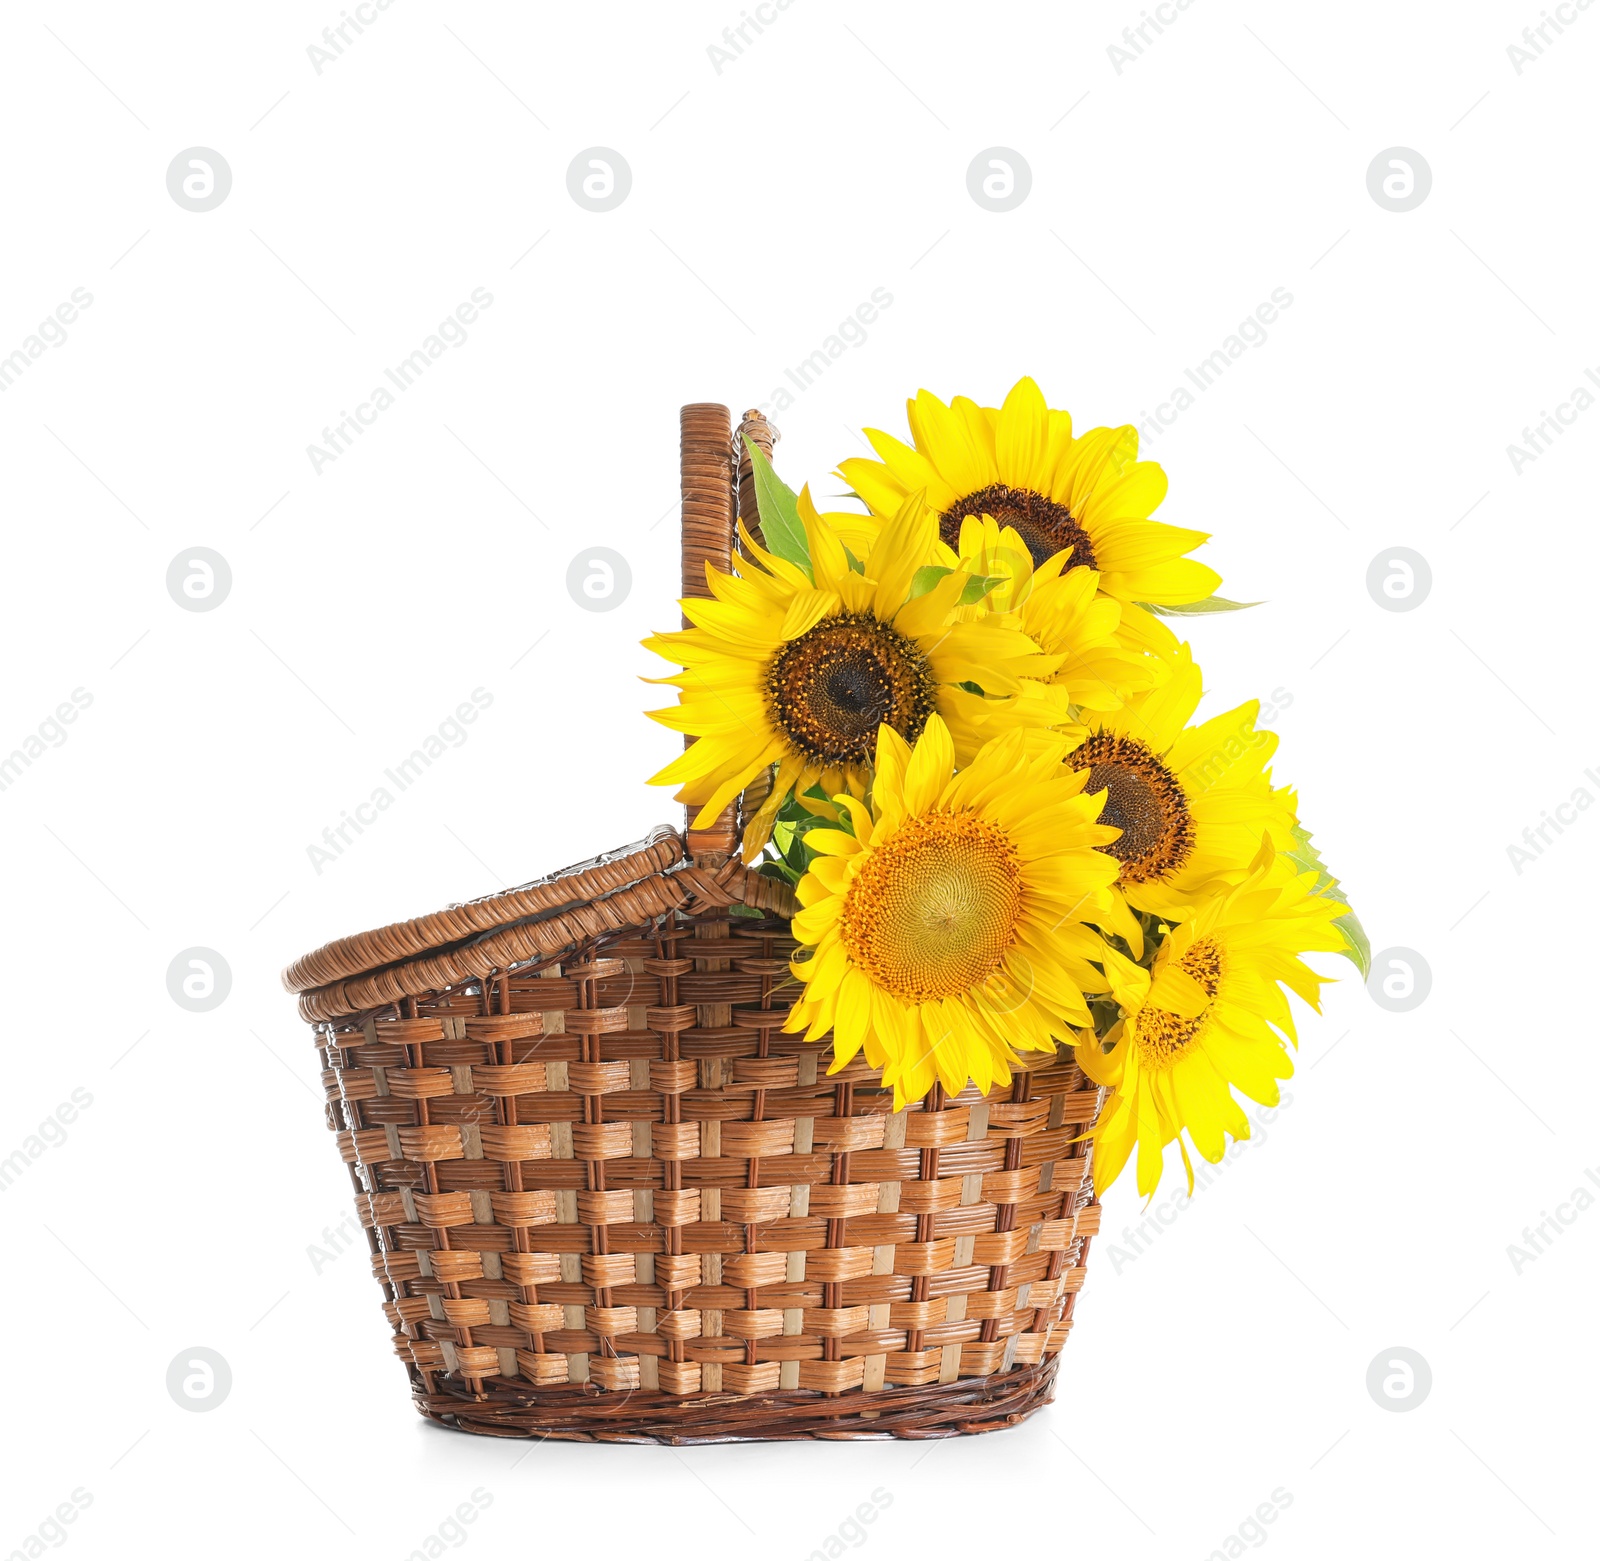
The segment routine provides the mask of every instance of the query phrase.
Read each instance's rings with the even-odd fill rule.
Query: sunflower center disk
[[[1107,792],[1099,822],[1122,830],[1120,838],[1100,848],[1122,862],[1121,883],[1141,883],[1166,879],[1181,869],[1193,851],[1194,827],[1181,784],[1143,742],[1116,734],[1097,731],[1067,759],[1075,769],[1091,771],[1085,793]]]
[[[840,927],[847,952],[878,986],[910,1003],[957,996],[982,983],[996,970],[1014,942],[1024,903],[1018,853],[1006,832],[995,823],[971,815],[935,813],[909,820],[867,857],[847,892]]]
[[[829,767],[870,762],[880,722],[891,725],[909,742],[915,741],[935,708],[937,684],[926,658],[914,642],[869,613],[840,615],[826,620],[784,645],[770,663],[765,684],[771,722],[799,752],[812,762]]]
[[[1036,568],[1064,548],[1071,548],[1070,567],[1097,567],[1090,535],[1065,506],[1035,491],[994,484],[961,498],[940,517],[941,538],[950,548],[958,550],[961,522],[965,517],[989,515],[1002,527],[1012,526],[1026,543]]]
[[[1147,1007],[1137,1015],[1135,1036],[1145,1066],[1162,1072],[1174,1065],[1194,1043],[1207,1020],[1209,1011],[1193,1018],[1186,1018],[1159,1008]],[[1209,997],[1216,997],[1222,973],[1222,950],[1212,938],[1199,938],[1177,962],[1178,967],[1195,979]]]

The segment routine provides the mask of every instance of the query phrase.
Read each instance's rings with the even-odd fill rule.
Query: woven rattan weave
[[[743,1439],[937,1437],[1010,1426],[1048,1401],[1099,1210],[1092,1200],[1085,1133],[1100,1097],[1066,1053],[989,1094],[941,1092],[899,1114],[863,1059],[829,1076],[829,1049],[781,1032],[791,993],[788,887],[745,869],[733,855],[738,819],[733,809],[709,831],[673,830],[518,889],[322,947],[284,972],[324,1056],[329,1119],[350,1170],[395,1343],[422,1414],[453,1427],[496,1436],[681,1443]],[[694,405],[682,413],[685,592],[704,595],[704,560],[727,566],[736,505],[751,506],[725,407]],[[749,413],[741,430],[770,448],[767,426]]]

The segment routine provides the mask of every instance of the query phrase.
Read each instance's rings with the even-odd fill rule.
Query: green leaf
[[[1283,851],[1297,866],[1301,872],[1311,871],[1317,874],[1314,892],[1335,899],[1344,904],[1349,903],[1336,878],[1326,866],[1312,840],[1310,832],[1304,825],[1296,823],[1292,831],[1292,845]]]
[[[815,829],[837,827],[832,821],[809,813],[790,796],[782,806],[773,829],[768,849],[776,855],[764,859],[781,870],[780,876],[796,884],[809,868],[817,853],[806,845],[806,837]]]
[[[926,565],[919,568],[913,575],[909,599],[916,599],[929,593],[945,578],[954,572],[951,568],[937,565]],[[1005,577],[972,576],[968,580],[957,605],[969,606],[981,601],[989,592],[1005,582]]]
[[[803,874],[809,866],[809,855],[804,844],[804,832],[797,827],[791,834],[790,841],[783,850],[783,856],[787,865],[798,874]]]
[[[1369,940],[1357,916],[1352,911],[1334,920],[1332,924],[1344,939],[1347,946],[1343,952],[1359,969],[1364,980],[1371,975],[1371,952]]]
[[[786,855],[791,865],[803,872],[809,868],[817,853],[805,843],[810,833],[817,829],[837,827],[829,821],[812,815],[795,825],[792,840]]]
[[[1263,604],[1259,602],[1237,602],[1214,595],[1196,602],[1178,605],[1160,605],[1145,603],[1138,604],[1150,612],[1160,616],[1175,617],[1198,616],[1237,611]]]
[[[805,805],[797,794],[791,790],[784,797],[776,815],[779,820],[792,825],[809,825],[818,821],[817,816]],[[819,785],[814,785],[804,794],[816,801],[830,802]]]
[[[751,461],[763,543],[770,552],[802,569],[809,579],[812,575],[808,541],[798,511],[797,496],[776,474],[767,458],[746,436],[745,441]]]
[[[1325,865],[1305,826],[1297,824],[1292,833],[1294,847],[1284,852],[1302,872],[1311,871],[1317,874],[1314,892],[1348,907],[1350,902],[1339,881]],[[1370,973],[1371,965],[1370,941],[1353,909],[1332,922],[1347,946],[1342,951],[1361,972],[1364,980]]]

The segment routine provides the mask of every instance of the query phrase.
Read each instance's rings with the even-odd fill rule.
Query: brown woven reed
[[[827,1050],[780,1029],[793,994],[788,886],[745,869],[735,854],[736,808],[709,830],[670,830],[534,883],[320,948],[284,972],[324,1058],[329,1120],[351,1175],[388,1318],[420,1412],[446,1425],[493,1436],[680,1443],[756,1439],[934,1438],[1010,1426],[1048,1402],[1099,1213],[1086,1172],[1099,1093],[1065,1052],[991,1093],[941,1091],[899,1114],[863,1059],[829,1076]],[[724,407],[683,409],[684,590],[704,594],[704,559],[727,565],[735,504],[753,502]],[[755,413],[740,426],[765,450],[774,437]]]

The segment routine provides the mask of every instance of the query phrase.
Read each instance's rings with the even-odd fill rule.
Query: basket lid
[[[313,1022],[345,1017],[528,964],[552,962],[598,936],[643,924],[664,913],[736,905],[790,917],[797,907],[788,885],[746,868],[736,857],[717,862],[690,859],[682,833],[661,825],[648,837],[513,888],[454,905],[434,913],[331,942],[293,962],[281,975],[285,988],[298,995],[302,1016]]]

